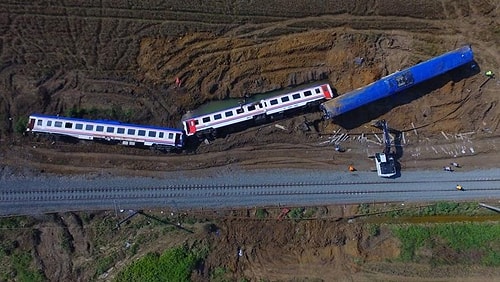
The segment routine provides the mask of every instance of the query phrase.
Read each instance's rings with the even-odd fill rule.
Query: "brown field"
[[[342,155],[335,154],[332,147],[318,145],[334,133],[348,133],[351,137],[379,132],[368,125],[375,119],[386,119],[391,127],[404,131],[406,139],[403,156],[400,160],[403,169],[439,168],[453,159],[469,168],[498,167],[500,122],[500,80],[493,79],[480,86],[486,79],[483,72],[488,69],[500,74],[500,5],[498,1],[476,0],[405,1],[399,0],[351,1],[264,1],[260,0],[158,1],[20,1],[5,0],[0,3],[0,168],[5,173],[14,172],[32,176],[44,173],[76,174],[94,172],[116,175],[140,175],[157,176],[164,171],[187,170],[203,173],[204,168],[234,164],[241,168],[314,167],[321,166],[344,170],[349,163],[368,171],[373,165],[366,157],[367,144],[351,139],[344,144],[350,151]],[[325,79],[341,94],[370,83],[383,76],[458,47],[471,43],[480,72],[466,77],[459,71],[450,72],[404,93],[402,97],[385,99],[354,112],[333,123],[320,120],[320,112],[308,113],[229,135],[178,154],[161,155],[140,149],[108,146],[90,143],[79,144],[52,143],[14,134],[19,122],[31,113],[66,114],[76,111],[85,113],[84,117],[116,119],[127,122],[164,126],[176,126],[183,113],[209,101],[260,93],[313,81]],[[419,274],[426,272],[426,266],[406,266],[384,265],[384,260],[398,256],[398,243],[384,232],[379,242],[370,242],[361,226],[315,221],[299,224],[267,222],[249,224],[245,221],[225,220],[221,224],[228,237],[216,243],[222,251],[233,250],[238,241],[250,242],[259,251],[238,265],[223,253],[210,256],[206,267],[227,266],[239,277],[287,281],[336,277],[340,280],[421,281]],[[85,280],[93,275],[75,267],[103,250],[95,250],[83,228],[72,216],[63,220],[47,219],[44,226],[67,225],[74,241],[74,251],[50,249],[60,236],[58,232],[46,232],[37,240],[24,242],[35,250],[37,261],[50,281]],[[487,270],[464,278],[464,281],[481,281],[490,274]],[[353,256],[378,264],[364,269],[352,261]],[[298,130],[304,119],[315,122],[315,129],[308,132]],[[454,151],[464,146],[474,146],[476,152],[454,155]],[[301,228],[311,235],[300,241],[294,234]],[[325,233],[334,233],[332,241],[323,241]],[[365,62],[359,67],[353,61],[361,56]],[[175,87],[176,76],[183,80],[180,88]],[[253,239],[250,230],[263,230]],[[386,269],[395,267],[391,275]],[[209,279],[201,274],[199,280]]]

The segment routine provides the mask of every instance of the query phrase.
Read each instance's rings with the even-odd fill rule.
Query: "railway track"
[[[425,181],[402,180],[390,181],[313,181],[278,183],[244,184],[191,184],[143,186],[133,185],[126,187],[111,186],[75,187],[71,185],[40,188],[35,186],[18,189],[3,187],[0,191],[0,214],[5,215],[62,211],[78,209],[82,210],[109,209],[116,208],[117,202],[121,207],[130,208],[150,208],[165,206],[173,202],[184,207],[198,208],[209,207],[228,207],[266,205],[280,203],[302,204],[307,202],[314,203],[342,202],[389,201],[398,201],[412,199],[432,200],[447,199],[459,199],[463,196],[469,195],[475,198],[495,197],[500,199],[500,178],[493,178],[484,177],[475,179],[465,179],[459,182],[464,185],[466,192],[455,192],[453,181],[447,180]]]

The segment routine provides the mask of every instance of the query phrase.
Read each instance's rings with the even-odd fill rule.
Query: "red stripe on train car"
[[[328,85],[322,85],[321,87],[324,93],[324,95],[326,99],[330,99],[332,98],[332,94],[330,92],[328,88]]]

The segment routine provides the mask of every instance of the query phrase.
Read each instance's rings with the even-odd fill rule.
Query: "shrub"
[[[28,117],[24,116],[20,117],[19,117],[15,123],[14,130],[16,133],[23,134],[26,130],[26,129],[28,122]]]

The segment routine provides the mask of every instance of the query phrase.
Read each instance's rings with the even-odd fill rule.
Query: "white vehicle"
[[[378,176],[387,178],[392,177],[396,174],[396,164],[394,156],[391,150],[391,142],[386,121],[382,120],[380,123],[383,130],[384,139],[385,147],[383,153],[375,153],[375,160]]]
[[[265,121],[270,117],[280,115],[288,111],[308,106],[316,106],[323,101],[332,98],[332,91],[330,85],[326,83],[317,83],[304,86],[300,88],[291,89],[252,96],[242,101],[238,101],[235,99],[210,103],[187,113],[182,118],[182,122],[184,130],[187,136],[196,135],[200,137],[207,136],[215,137],[217,129],[249,121]]]

